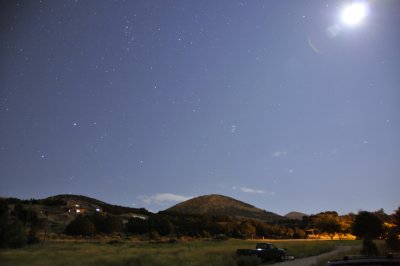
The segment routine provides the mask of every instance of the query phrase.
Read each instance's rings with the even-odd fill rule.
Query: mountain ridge
[[[210,194],[196,197],[177,204],[167,209],[163,212],[169,213],[190,214],[202,215],[219,216],[226,216],[247,219],[252,219],[267,222],[273,222],[285,219],[285,217],[265,210],[260,209],[252,205],[227,196],[216,194]]]
[[[284,216],[289,219],[298,220],[302,220],[304,216],[308,217],[309,215],[304,213],[295,211],[292,211],[290,212],[285,215]]]

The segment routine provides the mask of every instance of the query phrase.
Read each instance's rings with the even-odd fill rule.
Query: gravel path
[[[280,266],[309,266],[316,265],[317,261],[317,259],[330,258],[330,257],[338,254],[343,253],[349,252],[358,247],[356,246],[338,246],[335,250],[315,256],[298,259],[293,260],[291,261],[287,261],[273,264],[273,265]]]

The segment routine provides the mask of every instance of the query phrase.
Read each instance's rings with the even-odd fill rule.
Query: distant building
[[[72,208],[68,208],[68,213],[74,213],[81,214],[86,212],[86,209],[82,208],[79,204],[73,204],[73,207]]]
[[[149,218],[147,216],[136,214],[134,214],[133,213],[132,218],[138,218],[143,220],[147,220]]]

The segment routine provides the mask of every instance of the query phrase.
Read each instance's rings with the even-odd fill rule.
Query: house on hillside
[[[86,209],[82,208],[79,204],[74,204],[72,207],[68,208],[68,213],[71,213],[82,214],[86,212]]]

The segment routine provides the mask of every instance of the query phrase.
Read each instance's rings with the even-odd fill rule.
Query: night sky
[[[342,214],[362,210],[374,211],[382,208],[390,214],[400,205],[400,1],[390,0],[362,2],[366,12],[359,23],[349,24],[340,17],[349,1],[108,1],[32,1],[1,1],[0,11],[0,195],[30,199],[70,193],[90,196],[110,203],[159,211],[191,197],[209,194],[223,194],[282,215],[294,210],[310,214],[334,209]]]

